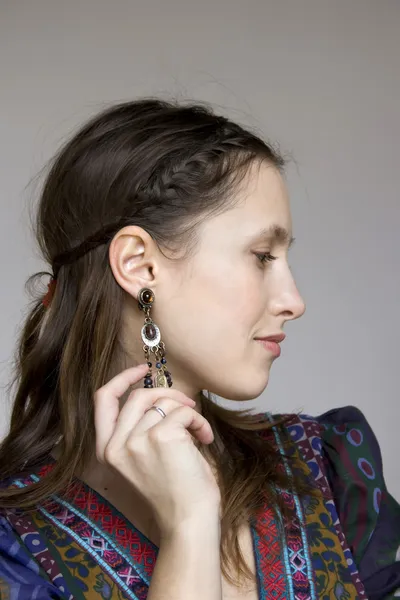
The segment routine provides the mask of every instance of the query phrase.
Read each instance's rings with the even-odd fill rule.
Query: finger
[[[157,436],[157,439],[168,442],[178,438],[180,434],[190,432],[200,443],[209,444],[214,440],[214,435],[210,423],[199,413],[189,406],[181,406],[174,409],[163,419],[157,425],[152,428],[152,434]]]
[[[131,433],[137,426],[140,421],[146,417],[147,423],[155,424],[154,416],[157,416],[157,412],[153,411],[145,412],[155,403],[159,404],[159,400],[163,398],[168,398],[185,405],[195,406],[195,402],[189,398],[182,392],[176,389],[172,389],[151,388],[153,389],[134,390],[128,397],[118,416],[114,430],[114,436],[118,441],[118,445],[123,446]],[[158,415],[159,419],[162,416]]]
[[[94,417],[96,433],[96,457],[102,462],[104,462],[104,451],[114,431],[116,422],[120,411],[119,402],[119,398],[127,391],[130,386],[139,382],[147,372],[148,367],[147,363],[127,369],[117,375],[96,391],[94,398]]]
[[[163,417],[155,410],[146,409],[143,416],[132,430],[132,433],[136,434],[140,434],[148,430],[152,427],[158,424]],[[167,416],[173,409],[183,405],[181,402],[166,396],[164,397],[160,397],[151,405],[161,409]],[[193,406],[192,404],[187,404],[184,397],[184,405]],[[129,433],[127,437],[131,434]]]
[[[130,385],[133,385],[137,383],[144,377],[143,372],[147,373],[149,368],[147,363],[142,363],[142,364],[124,370],[111,379],[98,390],[98,392],[103,391],[106,395],[110,395],[119,398],[126,392]]]

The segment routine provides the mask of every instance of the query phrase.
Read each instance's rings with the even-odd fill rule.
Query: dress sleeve
[[[323,458],[334,499],[345,537],[351,550],[369,600],[390,600],[400,596],[400,505],[387,490],[384,478],[381,453],[378,442],[369,424],[360,410],[352,406],[334,409],[317,418],[322,428],[322,448]]]
[[[36,600],[65,599],[66,598],[46,577],[43,571],[23,544],[19,535],[15,532],[7,518],[0,512],[0,599],[27,600]]]

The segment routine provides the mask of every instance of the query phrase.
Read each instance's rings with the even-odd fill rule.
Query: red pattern
[[[276,600],[286,600],[287,597],[285,569],[281,554],[280,533],[278,529],[273,509],[264,507],[260,512],[257,521],[256,531],[258,535],[256,543],[259,561],[261,584],[261,590],[268,590],[268,594]]]
[[[105,532],[116,540],[127,552],[135,563],[141,564],[150,579],[154,569],[157,555],[157,551],[155,546],[149,543],[138,534],[138,532],[127,526],[125,517],[114,508],[113,510],[102,500],[101,496],[96,493],[90,493],[90,488],[86,490],[84,484],[75,478],[75,484],[62,498],[69,501],[77,508],[86,515]],[[59,510],[65,511],[64,507],[56,503],[53,507],[45,506],[48,511],[62,521],[62,515]],[[40,477],[44,476],[55,465],[49,464],[43,467],[39,472]],[[118,562],[118,553],[113,557],[110,553],[108,556],[109,563],[115,566]],[[90,531],[85,532],[83,531],[77,531],[78,535],[85,538],[90,538]]]

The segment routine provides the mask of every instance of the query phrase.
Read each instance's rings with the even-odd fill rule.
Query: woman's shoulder
[[[285,427],[291,439],[295,444],[317,482],[325,481],[335,505],[339,522],[360,574],[362,580],[367,590],[367,596],[373,598],[386,598],[388,594],[400,586],[400,506],[387,489],[380,447],[374,431],[363,412],[359,408],[350,405],[331,409],[318,416],[303,414],[289,415]]]
[[[380,455],[379,446],[375,435],[365,414],[358,408],[352,405],[340,407],[331,409],[314,418],[321,426],[323,432],[328,433],[332,436],[339,436],[341,440],[344,436],[352,445],[357,447],[364,443],[373,446],[376,453]]]
[[[375,513],[379,514],[379,506],[386,488],[381,450],[376,436],[365,414],[357,407],[350,405],[331,409],[317,416],[306,415],[302,414],[298,416],[298,424],[304,428],[304,436],[309,439],[313,449],[319,453],[335,496],[340,498],[348,489],[348,484],[352,484],[353,492],[357,487],[359,492],[368,490],[371,507]],[[288,429],[293,440],[293,428],[289,425]]]
[[[26,510],[19,508],[8,508],[1,506],[0,511],[0,598],[7,597],[24,600],[38,599],[43,600],[58,598],[65,598],[62,586],[55,586],[50,580],[44,567],[34,556],[40,548],[41,541],[33,524],[32,517],[36,513],[35,509]],[[37,473],[42,467],[42,462],[34,467],[27,470],[23,469],[17,473],[0,480],[0,490],[24,487],[35,481],[29,479],[29,475]]]
[[[354,447],[367,446],[373,453],[376,461],[381,465],[381,453],[376,437],[366,417],[360,409],[351,405],[331,409],[319,415],[311,415],[305,412],[277,414],[266,413],[270,422],[285,421],[280,428],[288,433],[292,441],[305,448],[304,443],[311,443],[313,450],[319,455],[325,446],[334,445],[338,449],[345,441]]]
[[[331,428],[335,427],[334,432],[340,435],[350,427],[351,429],[356,424],[362,428],[371,430],[367,418],[361,410],[355,406],[350,405],[333,408],[318,415],[312,415],[304,412],[280,415],[272,415],[272,417],[284,417],[288,419],[289,426],[297,422],[305,424],[307,428],[309,424],[314,423],[316,427],[321,433]]]
[[[331,409],[319,415],[310,415],[305,413],[276,416],[286,418],[285,428],[294,442],[299,443],[303,441],[311,443],[313,449],[317,454],[328,455],[333,459],[335,455],[343,458],[345,452],[348,459],[357,459],[357,466],[366,478],[373,480],[376,474],[383,473],[382,458],[379,444],[375,434],[364,413],[357,406],[350,405]]]
[[[14,526],[18,520],[20,510],[14,510],[0,509],[0,598],[12,598],[24,600],[65,598],[62,592],[62,588],[58,588],[51,583],[44,569],[34,558],[29,548],[29,529],[25,533],[23,542],[20,534]],[[32,540],[33,545],[36,540]]]

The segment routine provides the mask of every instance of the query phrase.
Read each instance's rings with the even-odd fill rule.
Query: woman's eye
[[[262,254],[256,253],[257,258],[259,259],[262,264],[264,264],[270,262],[271,262],[277,259],[277,257],[269,253],[260,253]]]

